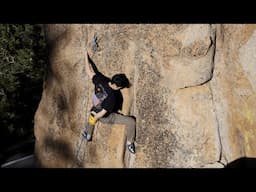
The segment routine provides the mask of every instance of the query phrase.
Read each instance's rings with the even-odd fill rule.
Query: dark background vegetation
[[[20,142],[34,137],[33,129],[34,123],[34,115],[42,95],[42,90],[45,67],[48,61],[48,55],[46,45],[45,37],[43,29],[43,25],[35,24],[0,24],[0,153],[7,149],[9,147]]]

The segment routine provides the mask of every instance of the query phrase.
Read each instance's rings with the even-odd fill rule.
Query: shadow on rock
[[[225,168],[256,168],[256,158],[252,158],[242,157],[227,164]]]
[[[53,155],[62,162],[62,161],[69,162],[73,164],[78,164],[77,161],[74,156],[74,152],[70,146],[71,144],[64,140],[58,139],[53,138],[49,136],[48,136],[44,138],[43,145],[42,147],[45,148],[42,150],[45,150],[45,153],[52,153],[47,155]],[[44,167],[42,162],[43,161],[36,157],[37,165],[37,166],[42,168]]]

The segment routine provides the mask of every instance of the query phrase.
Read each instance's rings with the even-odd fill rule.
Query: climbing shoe
[[[134,154],[135,154],[135,147],[134,143],[130,143],[132,144],[128,144],[127,147],[130,152]]]
[[[91,141],[92,139],[91,135],[86,133],[85,129],[82,133],[82,135],[87,141]]]

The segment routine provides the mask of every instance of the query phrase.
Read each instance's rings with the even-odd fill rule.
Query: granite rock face
[[[55,25],[51,24],[45,26],[50,52],[48,69],[41,101],[35,115],[36,154],[41,167],[110,167],[175,168],[222,167],[240,157],[256,157],[256,151],[254,147],[256,134],[256,25],[161,24],[111,24]],[[125,149],[126,133],[126,127],[122,125],[105,125],[97,122],[92,142],[88,143],[80,138],[80,133],[84,126],[91,105],[93,85],[85,74],[84,51],[86,47],[92,59],[102,73],[110,77],[117,73],[125,73],[132,83],[131,88],[122,90],[124,101],[122,110],[123,114],[136,117],[136,155],[131,154]]]

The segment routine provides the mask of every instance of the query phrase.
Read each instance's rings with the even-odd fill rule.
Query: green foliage
[[[41,25],[19,24],[0,24],[0,127],[1,147],[5,144],[10,143],[17,139],[33,135],[33,120],[35,112],[41,97],[44,69],[48,60],[45,37]]]

